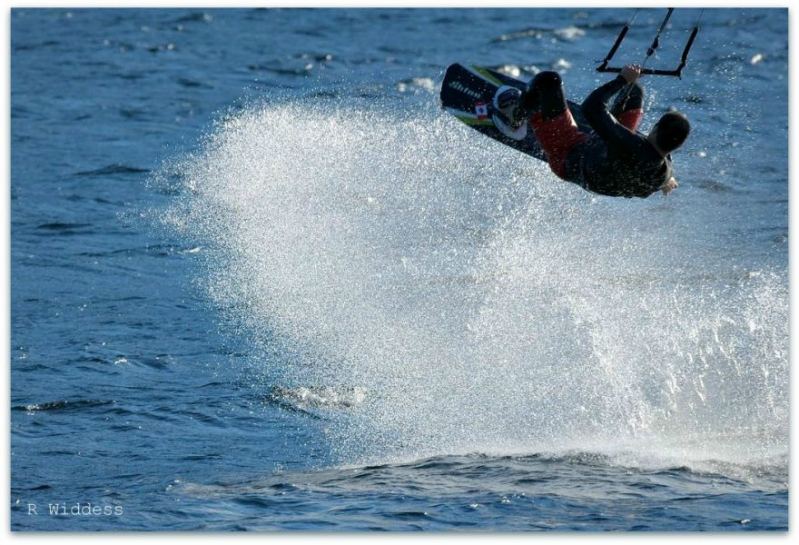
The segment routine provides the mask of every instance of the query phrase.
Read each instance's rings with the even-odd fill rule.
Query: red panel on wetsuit
[[[617,117],[617,121],[623,126],[631,131],[635,132],[640,124],[643,117],[643,109],[639,108],[635,108],[623,112]]]
[[[545,152],[551,169],[558,177],[565,178],[565,162],[569,153],[574,146],[586,140],[588,135],[580,131],[568,107],[558,116],[552,119],[545,120],[540,113],[534,113],[529,120],[534,131],[536,138]]]

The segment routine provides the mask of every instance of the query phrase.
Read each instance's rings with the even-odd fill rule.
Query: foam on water
[[[613,453],[625,464],[700,464],[712,460],[736,464],[783,463],[787,452],[788,295],[786,271],[727,269],[703,231],[701,213],[689,227],[668,200],[597,199],[573,185],[557,181],[543,165],[488,140],[437,111],[397,113],[384,106],[294,103],[252,107],[220,121],[197,153],[162,168],[163,180],[177,173],[183,190],[164,221],[201,242],[204,268],[199,279],[227,322],[252,343],[255,365],[270,387],[356,390],[363,393],[358,402],[330,412],[329,441],[340,462],[384,461],[473,452],[555,452],[573,449]]]

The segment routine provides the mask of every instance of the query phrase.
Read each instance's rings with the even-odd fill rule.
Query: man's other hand
[[[668,194],[679,186],[679,185],[675,178],[671,177],[668,181],[663,184],[660,188],[664,195],[670,195]]]
[[[632,84],[637,81],[641,74],[641,66],[636,64],[625,65],[622,69],[620,75],[625,79],[628,84]]]

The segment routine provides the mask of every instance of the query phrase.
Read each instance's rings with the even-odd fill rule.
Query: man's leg
[[[522,106],[529,116],[537,112],[542,114],[543,118],[548,120],[557,117],[567,109],[567,103],[563,91],[561,78],[558,73],[550,71],[541,72],[534,77],[527,90],[522,97]]]
[[[586,134],[580,131],[569,109],[563,91],[561,77],[555,72],[540,72],[533,80],[521,100],[521,106],[529,119],[530,125],[533,129],[537,140],[546,154],[549,165],[553,172],[563,179],[566,172],[566,160],[570,150],[577,144],[582,142],[587,138]]]
[[[637,83],[624,88],[618,93],[611,109],[611,113],[617,120],[622,125],[632,131],[636,131],[643,117],[643,109],[644,91],[641,85]]]

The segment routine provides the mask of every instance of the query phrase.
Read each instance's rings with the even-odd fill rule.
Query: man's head
[[[690,125],[685,115],[677,111],[672,111],[663,115],[653,128],[650,134],[653,142],[662,153],[667,154],[675,150],[681,146],[689,134],[690,130]]]

